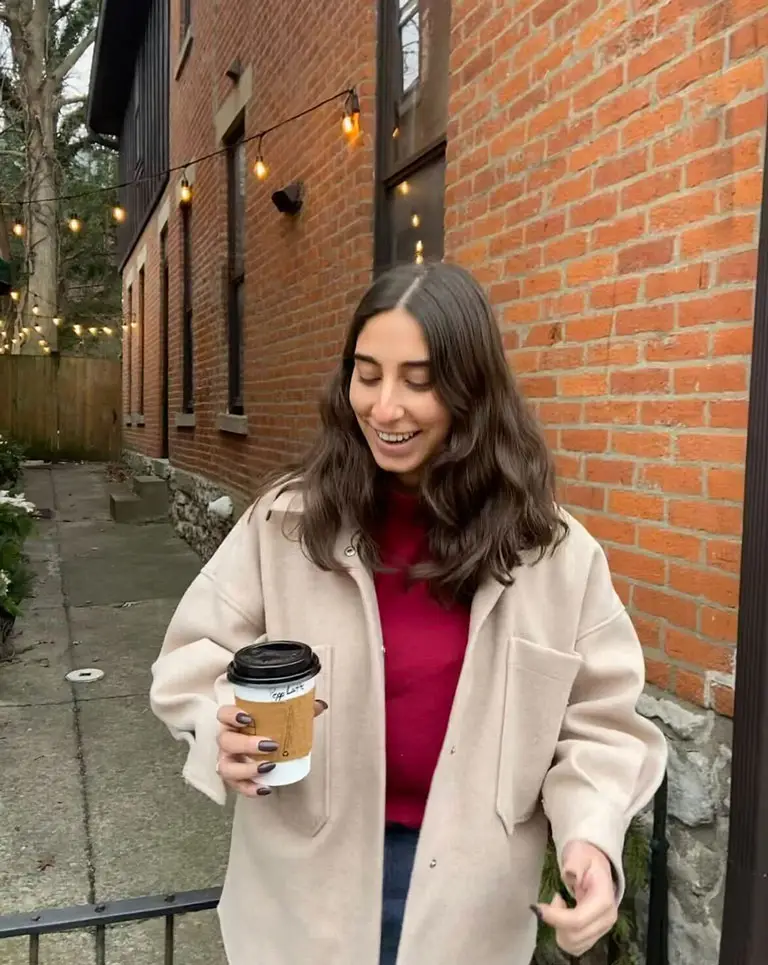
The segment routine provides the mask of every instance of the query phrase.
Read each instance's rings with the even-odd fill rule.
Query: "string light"
[[[113,335],[113,330],[111,327],[107,326],[103,326],[102,329],[103,333],[109,336]]]
[[[30,331],[29,327],[25,326],[22,327],[22,332],[24,335],[28,335]]]
[[[10,291],[10,296],[13,302],[18,302],[20,299],[20,292],[15,289]]]
[[[94,326],[88,328],[88,330],[91,335],[94,336],[98,334],[98,327]]]
[[[50,346],[46,344],[42,348],[43,352],[46,356],[51,354],[51,350]]]
[[[61,325],[62,319],[60,316],[54,316],[52,320],[53,324],[55,327],[59,327]]]
[[[83,331],[82,325],[76,323],[76,324],[73,325],[73,330],[74,332],[78,337],[82,335],[82,331]]]
[[[187,205],[191,203],[192,199],[192,190],[186,175],[184,175],[181,180],[179,196],[182,205]]]
[[[358,96],[355,90],[351,89],[347,96],[342,119],[342,128],[343,132],[347,137],[352,138],[356,137],[360,132],[360,105]]]
[[[266,179],[269,173],[269,169],[263,157],[262,146],[263,137],[260,136],[258,141],[257,152],[257,157],[253,169],[254,174],[258,180],[262,181]]]
[[[412,227],[417,228],[420,226],[421,222],[420,217],[418,213],[414,212],[411,217],[411,223]]]
[[[68,219],[67,225],[69,229],[72,233],[77,234],[81,231],[82,223],[79,218],[76,214],[71,214]]]
[[[35,331],[39,334],[42,333],[42,328],[39,324],[35,324],[34,327]]]
[[[38,344],[40,347],[44,347],[47,343],[45,339],[43,338],[42,338],[38,340]]]
[[[38,304],[35,300],[35,302],[33,305],[31,310],[33,315],[35,316],[39,316],[40,314],[40,309]]]
[[[126,211],[121,205],[117,205],[112,208],[112,217],[115,222],[119,224],[123,224],[126,219]]]
[[[399,183],[398,190],[400,191],[401,195],[405,196],[409,194],[410,190],[410,186],[407,180]]]
[[[16,219],[13,224],[12,230],[14,235],[18,238],[22,238],[24,236],[25,230],[24,224],[22,223],[20,219]]]

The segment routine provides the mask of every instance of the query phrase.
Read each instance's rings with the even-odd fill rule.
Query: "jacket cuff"
[[[198,728],[195,734],[175,731],[174,736],[188,744],[189,748],[186,761],[182,770],[182,777],[187,783],[221,806],[227,802],[227,790],[226,786],[216,771],[218,756],[218,724],[215,711],[215,705],[213,706],[212,718],[213,724],[212,728],[207,721],[198,721]]]
[[[548,814],[557,854],[558,865],[562,874],[564,852],[567,845],[576,841],[582,841],[592,845],[605,854],[611,864],[615,883],[617,905],[623,899],[626,883],[623,867],[623,851],[627,825],[624,815],[612,808],[606,807],[605,802],[590,801],[570,802],[569,813]],[[586,814],[590,815],[574,823],[571,814]]]

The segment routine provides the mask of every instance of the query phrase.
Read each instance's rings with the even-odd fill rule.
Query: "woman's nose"
[[[372,414],[375,421],[381,424],[391,423],[401,419],[404,413],[404,408],[397,396],[396,389],[390,385],[382,383],[374,405]]]

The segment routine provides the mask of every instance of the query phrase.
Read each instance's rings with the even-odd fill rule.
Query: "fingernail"
[[[535,905],[530,905],[529,907],[531,912],[535,915],[539,922],[543,922],[543,917],[541,912],[539,908]]]
[[[329,706],[327,702],[323,700],[317,700],[317,704],[318,703],[322,706],[324,710],[327,710]]]
[[[259,742],[258,749],[264,752],[273,752],[278,750],[279,745],[275,741],[269,740],[263,740]]]
[[[259,773],[267,773],[273,770],[276,766],[276,764],[272,762],[264,762],[259,765],[257,769]]]
[[[266,796],[272,793],[272,789],[269,787],[263,786],[258,788],[257,793],[258,796]]]
[[[241,712],[236,715],[236,720],[239,724],[246,725],[251,725],[254,723],[252,718],[246,713]]]

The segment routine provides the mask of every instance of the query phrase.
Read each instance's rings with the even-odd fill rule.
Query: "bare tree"
[[[99,0],[0,0],[0,24],[6,28],[10,41],[10,62],[0,66],[0,107],[7,123],[19,125],[24,145],[24,199],[27,293],[31,293],[39,309],[42,334],[52,349],[57,347],[57,330],[52,321],[57,312],[60,226],[67,213],[56,199],[59,186],[57,151],[57,134],[64,110],[74,101],[67,94],[67,79],[94,39]],[[28,296],[19,302],[19,324],[31,325],[32,299]],[[38,339],[27,339],[22,351],[39,352]]]

